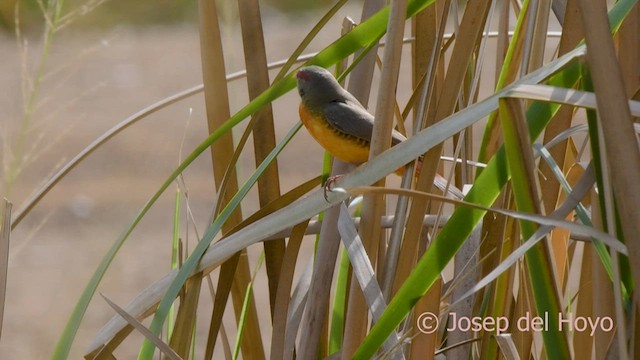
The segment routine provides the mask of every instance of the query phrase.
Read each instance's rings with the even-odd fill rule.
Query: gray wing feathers
[[[373,116],[361,107],[349,102],[331,102],[325,106],[325,115],[327,120],[331,126],[344,133],[349,134],[364,140],[370,141],[372,135],[373,123]]]
[[[370,142],[372,134],[374,117],[360,105],[349,102],[340,102],[336,101],[330,103],[325,106],[324,114],[330,125],[340,131]],[[407,139],[403,135],[393,129],[392,138],[392,146],[397,144]]]

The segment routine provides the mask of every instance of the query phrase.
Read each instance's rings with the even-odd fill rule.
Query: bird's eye
[[[304,89],[301,88],[299,89],[298,90],[300,97],[303,97],[304,95]]]

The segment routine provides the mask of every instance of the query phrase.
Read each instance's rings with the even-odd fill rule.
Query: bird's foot
[[[336,175],[329,177],[326,181],[324,187],[324,197],[327,202],[328,202],[328,192],[331,192],[332,190],[332,185],[339,179],[344,175]]]

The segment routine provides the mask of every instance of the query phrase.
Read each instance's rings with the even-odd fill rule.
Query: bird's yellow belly
[[[335,129],[325,120],[321,114],[315,114],[309,111],[306,107],[301,105],[299,111],[302,122],[315,140],[326,150],[333,156],[345,162],[356,164],[364,163],[368,160],[369,152],[369,143],[354,136],[342,133]]]

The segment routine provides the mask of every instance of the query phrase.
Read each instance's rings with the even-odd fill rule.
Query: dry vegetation
[[[285,359],[297,358],[600,359],[632,359],[639,352],[636,279],[640,279],[640,191],[640,154],[636,126],[640,110],[640,8],[635,0],[622,0],[609,6],[601,0],[471,0],[464,2],[445,0],[392,1],[387,8],[371,0],[342,9],[347,0],[338,2],[298,33],[290,30],[287,39],[300,45],[274,57],[269,47],[270,26],[264,26],[258,0],[237,0],[241,36],[226,37],[219,1],[199,0],[198,17],[202,84],[166,97],[122,121],[86,147],[39,178],[43,184],[21,203],[3,205],[0,255],[0,301],[13,299],[5,280],[12,275],[11,250],[21,225],[37,229],[37,206],[85,164],[94,161],[93,154],[133,131],[138,145],[135,151],[114,151],[109,157],[124,160],[159,151],[145,144],[151,133],[130,126],[161,109],[176,107],[196,95],[194,114],[181,117],[210,136],[193,139],[167,124],[162,133],[178,145],[160,188],[155,184],[137,213],[125,202],[130,221],[97,260],[85,263],[86,285],[82,294],[73,294],[67,322],[49,356],[57,360],[81,353],[86,359],[151,358],[160,351],[170,359],[204,358]],[[293,146],[306,133],[296,121],[287,132],[278,117],[298,109],[284,98],[295,98],[295,71],[305,63],[331,68],[345,85],[376,116],[371,160],[358,168],[335,161],[310,169],[297,164],[323,156],[316,145]],[[3,195],[15,203],[21,178],[34,175],[34,151],[48,142],[34,137],[34,127],[42,129],[41,106],[60,69],[49,69],[46,63],[59,32],[73,27],[74,16],[84,15],[59,1],[40,3],[45,18],[41,50],[32,67],[27,52],[21,60],[24,64],[23,112],[3,128]],[[122,302],[109,296],[119,291],[117,284],[104,285],[127,244],[148,233],[165,237],[145,244],[141,253],[169,266],[151,271],[147,284]],[[194,174],[216,193],[204,191],[205,205],[195,207],[188,174]],[[81,326],[100,309],[114,316],[97,333]],[[229,58],[230,40],[244,49],[244,71],[234,74],[237,64]],[[388,135],[393,127],[408,134],[408,140],[388,150]],[[329,174],[343,174],[326,198],[321,183]],[[333,38],[312,53],[310,45],[318,35]],[[401,180],[388,175],[407,163],[408,168]],[[146,260],[126,256],[128,266]],[[414,171],[414,159],[422,159],[421,171]],[[104,228],[113,226],[106,217],[98,222]],[[342,20],[343,13],[360,21]],[[247,80],[240,90],[235,79]]]

